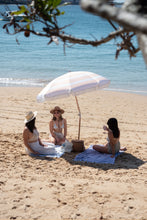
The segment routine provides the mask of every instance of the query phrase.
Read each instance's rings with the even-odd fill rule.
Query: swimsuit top
[[[53,125],[53,127],[55,130],[59,128],[56,124],[54,120]],[[65,128],[64,127],[64,121],[62,119],[62,122],[61,129]]]
[[[33,142],[37,141],[39,137],[39,134],[36,128],[35,130],[34,128],[32,137],[27,141],[32,142]]]

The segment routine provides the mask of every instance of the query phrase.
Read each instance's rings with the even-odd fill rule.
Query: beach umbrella
[[[110,81],[104,77],[100,75],[91,72],[83,71],[77,71],[73,72],[69,72],[56,78],[47,84],[45,88],[38,94],[37,99],[38,102],[43,102],[47,100],[52,100],[67,97],[71,95],[75,96],[75,98],[77,106],[79,113],[79,125],[78,136],[78,140],[80,139],[80,135],[81,117],[81,113],[77,97],[77,95],[96,90],[102,89],[109,86]]]

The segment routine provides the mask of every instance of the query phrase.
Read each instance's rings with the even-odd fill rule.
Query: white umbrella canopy
[[[78,141],[80,138],[80,132],[81,118],[81,114],[77,98],[77,95],[96,90],[99,90],[108,87],[111,81],[102,76],[91,72],[85,71],[76,71],[74,72],[69,72],[61,76],[54,79],[54,80],[47,84],[47,86],[38,94],[37,99],[38,102],[43,102],[47,100],[52,100],[66,97],[70,95],[74,95],[76,100],[77,105],[79,112],[79,124]]]

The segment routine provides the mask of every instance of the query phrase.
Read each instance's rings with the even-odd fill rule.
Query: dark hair
[[[59,120],[61,120],[62,122],[63,118],[62,115],[60,115]],[[54,121],[56,121],[57,119],[54,115],[52,119]]]
[[[110,130],[111,128],[114,138],[119,138],[120,135],[120,131],[118,127],[118,123],[116,118],[110,118],[107,123],[107,124],[109,128]]]
[[[33,131],[36,127],[35,126],[35,119],[37,118],[34,118],[34,119],[26,123],[26,127],[30,130],[29,131],[33,133]]]

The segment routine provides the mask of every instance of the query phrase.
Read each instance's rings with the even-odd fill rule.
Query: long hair
[[[61,120],[62,122],[63,118],[62,115],[60,115],[59,120]],[[54,121],[56,121],[57,119],[54,115],[52,119]]]
[[[34,118],[34,119],[26,123],[26,127],[30,130],[29,131],[33,133],[33,130],[36,129],[35,124],[35,119],[37,118]]]
[[[114,138],[119,138],[120,135],[120,131],[118,127],[118,123],[116,118],[110,118],[107,123],[107,124],[109,128],[110,130],[111,128]]]

